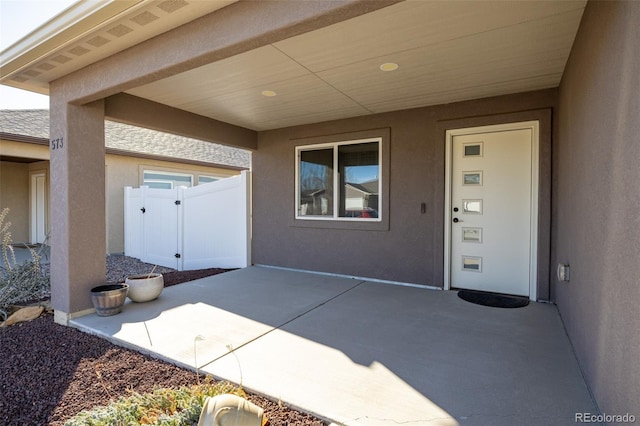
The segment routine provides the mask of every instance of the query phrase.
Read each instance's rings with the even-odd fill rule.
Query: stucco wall
[[[4,162],[0,162],[0,212],[5,208],[10,208],[9,214],[4,220],[11,222],[11,226],[10,230],[13,242],[29,242],[29,165],[24,163]]]
[[[49,191],[48,179],[49,169],[49,150],[47,145],[24,143],[6,140],[0,140],[0,151],[3,155],[20,158],[27,158],[31,160],[44,160],[28,163],[6,162],[0,162],[0,210],[6,207],[10,208],[9,219],[12,223],[11,229],[13,242],[31,242],[30,217],[31,202],[30,197],[30,185],[31,175],[43,173],[47,176],[46,191]],[[48,233],[49,227],[48,218],[45,217],[45,226]]]
[[[253,257],[254,263],[437,286],[443,286],[445,129],[467,127],[539,119],[544,109],[547,113],[544,125],[550,129],[551,110],[556,102],[556,90],[535,92],[369,116],[263,132],[258,136],[258,150],[253,153]],[[295,188],[294,164],[295,146],[323,136],[385,128],[390,134],[389,169],[382,172],[390,175],[389,204],[389,225],[377,230],[349,229],[335,229],[302,225],[294,220],[295,206],[294,196]],[[540,299],[548,297],[548,275],[544,259],[548,259],[550,180],[550,136],[548,131],[541,145],[541,213],[546,235],[540,242],[547,254],[541,261]],[[421,203],[426,203],[426,212],[421,214]]]
[[[631,413],[640,416],[640,285],[640,138],[640,2],[589,2],[584,15],[559,91],[559,140],[555,152],[554,202],[556,219],[554,228],[552,265],[565,261],[571,265],[571,282],[555,285],[555,298],[584,373],[602,412],[613,414]]]

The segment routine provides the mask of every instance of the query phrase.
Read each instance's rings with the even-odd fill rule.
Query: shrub
[[[81,412],[65,423],[65,426],[101,426],[124,425],[130,426],[145,425],[170,426],[197,425],[206,397],[231,393],[242,397],[246,396],[242,389],[226,382],[215,382],[208,378],[203,383],[191,386],[184,386],[177,389],[169,388],[159,388],[148,394],[140,394],[133,391],[130,396],[122,398],[105,406],[97,407],[91,410]]]
[[[48,274],[43,273],[40,262],[40,255],[34,249],[27,247],[30,251],[32,259],[19,264],[16,261],[10,228],[12,223],[5,220],[10,210],[6,208],[0,212],[0,238],[3,266],[0,266],[0,320],[4,321],[8,315],[9,307],[13,305],[41,300],[50,294],[50,280]]]

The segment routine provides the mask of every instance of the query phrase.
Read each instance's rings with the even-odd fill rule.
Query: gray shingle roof
[[[379,182],[377,179],[371,181],[360,183],[345,182],[346,184],[351,186],[356,189],[360,190],[362,192],[370,194],[377,194],[379,190]]]
[[[251,155],[249,151],[194,139],[105,120],[105,147],[113,149],[164,157],[177,160],[187,160],[243,168],[250,168]],[[0,110],[0,133],[49,139],[49,110]]]

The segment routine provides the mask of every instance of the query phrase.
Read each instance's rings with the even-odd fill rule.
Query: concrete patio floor
[[[72,320],[70,325],[126,346],[193,369],[196,365],[203,372],[225,379],[333,422],[346,425],[574,425],[575,413],[597,413],[555,306],[536,302],[519,309],[486,308],[460,300],[454,291],[439,291],[264,267],[251,267],[166,288],[157,300],[139,304],[128,301],[120,314],[109,317],[90,315]]]

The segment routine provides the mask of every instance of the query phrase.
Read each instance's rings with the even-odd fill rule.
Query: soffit
[[[264,130],[404,109],[549,88],[558,86],[587,1],[452,1],[408,0],[361,16],[287,39],[130,90],[130,94],[253,130]],[[50,81],[232,3],[232,0],[98,0],[94,11],[74,10],[79,21],[57,28],[40,38],[26,37],[37,42],[27,54],[11,56],[12,51],[2,52],[2,83],[47,93]],[[400,67],[394,72],[381,72],[378,67],[385,62],[396,62]],[[266,90],[276,92],[278,96],[266,97],[260,93]]]
[[[130,94],[255,130],[264,130],[376,113],[549,88],[558,86],[578,28],[586,1],[476,2],[406,1],[345,21],[291,38],[130,90]],[[400,67],[394,72],[380,72],[379,65],[386,62],[396,62]],[[278,96],[266,97],[260,93],[265,90],[275,91]]]
[[[0,73],[4,84],[48,94],[48,83],[70,73],[179,26],[233,3],[238,0],[210,0],[202,1],[180,0],[96,0],[91,2],[78,2],[54,18],[46,25],[38,29],[1,53],[0,60],[2,66]]]

